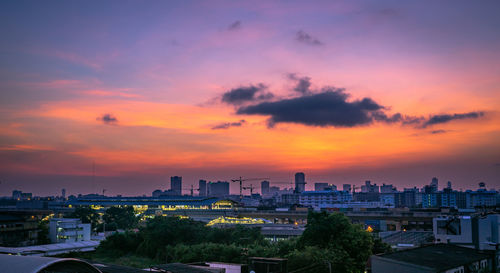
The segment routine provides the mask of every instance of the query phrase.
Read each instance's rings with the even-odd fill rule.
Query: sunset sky
[[[295,172],[305,172],[308,190],[317,182],[362,184],[365,180],[393,184],[399,188],[427,185],[433,176],[439,177],[440,188],[451,180],[455,189],[477,188],[477,182],[485,181],[487,188],[500,189],[500,15],[499,1],[200,1],[1,1],[0,9],[0,195],[10,195],[15,188],[39,195],[57,195],[63,187],[70,194],[100,192],[105,188],[107,194],[148,195],[155,189],[169,189],[170,176],[182,175],[185,189],[199,180],[227,180],[238,177],[266,177],[283,187],[289,187]],[[230,191],[237,193],[237,185],[233,184]],[[92,176],[93,161],[95,165],[95,180]]]

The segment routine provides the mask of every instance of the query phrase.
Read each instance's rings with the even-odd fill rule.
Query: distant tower
[[[351,184],[343,184],[343,191],[348,192],[350,193],[352,189]]]
[[[261,184],[261,193],[262,195],[266,195],[270,193],[269,192],[270,185],[269,181],[262,181]]]
[[[206,180],[199,180],[199,196],[207,196],[207,184]]]
[[[430,186],[432,186],[430,187],[434,189],[432,190],[436,192],[437,190],[438,192],[438,178],[434,177],[433,176]]]
[[[448,189],[452,189],[452,182],[450,181],[447,182],[447,187]]]
[[[178,176],[174,176],[172,177],[171,178],[171,190],[174,195],[182,195],[182,177]]]
[[[63,188],[61,191],[61,195],[64,200],[66,197],[66,190]]]
[[[296,193],[300,193],[304,191],[305,191],[305,183],[306,185],[305,178],[305,174],[301,172],[295,174],[295,191]]]

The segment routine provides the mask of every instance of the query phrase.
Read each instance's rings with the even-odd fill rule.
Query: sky
[[[450,180],[456,189],[476,189],[479,182],[485,182],[488,188],[500,189],[500,16],[500,1],[380,1],[1,1],[0,9],[0,195],[9,195],[16,189],[40,195],[58,195],[63,187],[68,194],[89,193],[148,195],[155,189],[169,189],[171,175],[183,176],[184,194],[200,179],[215,181],[238,178],[266,178],[279,187],[289,187],[295,172],[306,173],[307,189],[313,189],[315,182],[362,184],[367,180],[394,185],[399,188],[428,185],[432,177],[438,177],[442,188]],[[230,192],[238,193],[238,185],[233,183]],[[259,188],[259,180],[245,182]]]

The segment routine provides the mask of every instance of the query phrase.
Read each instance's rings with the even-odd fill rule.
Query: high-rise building
[[[171,178],[171,190],[173,195],[182,195],[182,177],[178,176],[174,176],[172,177]]]
[[[343,184],[343,191],[347,192],[351,192],[352,189],[351,184]]]
[[[305,178],[305,174],[301,172],[295,174],[295,191],[296,193],[300,193],[304,191],[305,191],[305,183],[306,185]]]
[[[199,196],[207,196],[207,185],[206,180],[199,180]]]
[[[225,196],[229,195],[229,182],[223,181],[220,181],[216,182],[209,182],[207,186],[208,186],[208,196],[222,197]]]
[[[376,185],[378,184],[371,184],[371,182],[371,181],[369,180],[365,181],[365,183],[366,184],[361,186],[361,191],[364,193],[374,192],[378,193],[379,191],[379,186]]]
[[[431,181],[430,187],[431,186],[433,188],[433,192],[437,192],[438,190],[438,178],[434,177],[433,177]]]
[[[328,183],[315,183],[314,186],[314,190],[317,191],[322,191],[328,188],[329,187]]]
[[[66,198],[66,189],[63,188],[61,191],[61,196],[63,199]]]
[[[269,181],[262,181],[261,184],[261,194],[264,195],[268,195],[269,193],[270,188],[270,184]]]
[[[392,193],[397,191],[395,187],[391,184],[386,185],[385,183],[381,186],[380,187],[380,193]]]
[[[452,182],[450,181],[447,182],[447,187],[448,189],[452,189]]]

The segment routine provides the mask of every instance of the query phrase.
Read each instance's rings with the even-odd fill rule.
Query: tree
[[[90,223],[92,227],[96,227],[99,220],[99,215],[93,209],[88,206],[81,206],[75,208],[75,211],[65,217],[68,218],[79,218],[82,222],[83,223]]]
[[[385,243],[379,238],[374,238],[373,240],[373,244],[372,253],[375,254],[380,254],[389,253],[393,252],[393,251],[390,245],[386,243]]]
[[[44,244],[50,244],[49,234],[49,230],[48,225],[49,224],[48,220],[42,220],[38,222],[38,227],[37,244],[41,245]]]
[[[125,207],[111,207],[107,209],[103,216],[103,220],[105,221],[106,225],[110,225],[110,228],[115,227],[115,229],[131,229],[137,227],[139,218],[135,216],[134,209],[130,205]]]
[[[335,272],[364,272],[366,262],[372,253],[373,241],[372,236],[358,225],[353,225],[346,216],[340,213],[329,214],[325,212],[320,213],[310,212],[308,216],[308,223],[304,232],[300,238],[298,244],[298,251],[307,251],[308,247],[314,247],[324,251],[321,256],[325,259],[325,263],[331,263],[332,270]],[[314,249],[316,252],[320,250]],[[309,251],[314,251],[310,248]]]

